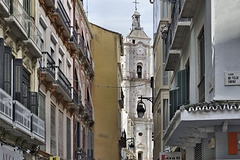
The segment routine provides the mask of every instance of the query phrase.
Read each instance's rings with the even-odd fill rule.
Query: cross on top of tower
[[[135,3],[135,10],[137,10],[137,4],[138,4],[140,3],[136,0],[132,3]]]

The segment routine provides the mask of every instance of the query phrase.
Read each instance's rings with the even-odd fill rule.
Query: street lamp
[[[149,0],[149,1],[152,5],[154,2],[154,0]]]
[[[137,110],[138,118],[142,118],[146,110],[146,106],[144,102],[141,100],[145,99],[151,102],[152,102],[152,97],[141,97],[143,96],[137,98],[140,99],[140,100],[137,105]]]
[[[130,148],[134,148],[135,146],[134,142],[134,138],[126,138],[126,134],[125,130],[124,130],[121,135],[119,142],[120,146],[123,148],[125,148],[127,146],[126,143],[128,140],[131,140],[130,144],[128,145]]]

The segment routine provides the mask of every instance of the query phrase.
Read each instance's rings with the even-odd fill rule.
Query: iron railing
[[[57,82],[64,91],[66,92],[69,97],[71,97],[71,84],[65,75],[58,66],[56,66],[57,70],[57,77],[55,78]]]
[[[41,70],[44,71],[45,71],[51,74],[54,79],[55,75],[55,62],[51,56],[48,52],[42,52],[42,63]]]
[[[62,20],[63,21],[66,28],[69,34],[70,34],[70,22],[71,22],[67,12],[66,11],[61,1],[59,0],[57,2],[58,5],[57,10],[57,11],[59,14]]]
[[[73,102],[77,105],[79,104],[79,96],[78,91],[74,88],[72,88],[72,98]]]
[[[78,43],[79,38],[78,40],[79,32],[78,34],[73,26],[72,28],[72,34],[70,40],[71,41],[73,41],[78,48],[79,45],[79,41]]]
[[[0,0],[1,1],[3,2],[8,9],[10,9],[10,0]]]

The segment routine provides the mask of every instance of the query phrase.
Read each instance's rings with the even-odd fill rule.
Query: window
[[[85,127],[82,127],[82,149],[85,150]]]
[[[58,129],[58,154],[62,159],[63,157],[63,151],[64,153],[63,146],[63,124],[62,126],[63,122],[63,111],[62,113],[59,109],[58,120],[58,124],[59,122]]]
[[[165,67],[167,58],[167,52],[166,45],[164,42],[162,46],[163,50],[163,58],[162,65],[163,63],[162,68],[162,77],[163,75],[162,85],[168,85],[168,71],[165,71]]]
[[[30,0],[23,0],[23,7],[27,14],[30,15]]]
[[[94,141],[93,132],[88,132],[88,140],[87,145],[88,143],[87,149],[88,147],[87,151],[87,155],[89,158],[93,158],[93,150],[94,148],[93,143]]]
[[[71,121],[68,117],[67,119],[67,160],[70,160],[71,158]]]
[[[56,110],[55,112],[56,107],[52,104],[51,105],[51,132],[50,147],[50,151],[51,155],[56,155],[56,125],[55,114]]]
[[[162,7],[163,11],[162,12],[163,16],[161,17],[166,18],[168,17],[168,0],[163,0],[163,9]]]
[[[28,108],[30,111],[31,109],[29,104],[30,102],[29,103],[29,98],[30,82],[30,74],[24,67],[23,72],[23,79],[22,86],[23,84],[22,101],[23,99],[22,104]]]
[[[39,112],[39,118],[43,120],[45,123],[45,97],[40,91],[39,98],[39,109],[38,114]],[[46,151],[46,145],[40,145],[40,148],[42,151]],[[46,132],[46,128],[45,126],[45,130]],[[45,134],[46,136],[46,133]]]
[[[142,67],[139,63],[137,66],[137,72],[138,78],[142,78]]]
[[[189,73],[188,69],[184,69],[186,70],[181,70],[177,72],[177,80],[178,90],[177,97],[178,95],[177,104],[179,106],[184,105],[189,103]]]
[[[138,152],[138,160],[142,160],[143,158],[143,152]]]
[[[199,35],[198,39],[199,43],[199,69],[200,73],[199,74],[199,78],[200,82],[198,86],[199,102],[204,102],[205,100],[205,47],[204,34],[204,30],[203,28]]]
[[[40,20],[39,30],[41,34],[41,40],[40,44],[41,42],[40,47],[41,51],[45,51],[45,31],[46,31],[44,27],[42,25]]]
[[[0,67],[0,88],[1,88],[6,91],[9,95],[11,95],[11,91],[12,87],[11,88],[12,71],[12,48],[10,47],[4,46],[4,39],[0,38],[0,65],[3,67]]]
[[[132,40],[133,44],[135,44],[135,40]]]
[[[168,99],[163,99],[163,130],[165,130],[167,128],[168,124]]]
[[[75,123],[76,125],[75,129],[76,139],[76,148],[80,148],[80,124],[77,120]]]

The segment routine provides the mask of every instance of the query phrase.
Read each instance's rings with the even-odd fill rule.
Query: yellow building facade
[[[94,53],[93,57],[95,64],[95,74],[93,92],[93,102],[95,106],[95,126],[94,147],[94,151],[95,159],[102,160],[107,160],[112,159],[116,160],[121,159],[120,149],[118,142],[120,135],[120,113],[122,106],[123,98],[121,95],[121,88],[119,87],[121,82],[122,76],[121,72],[120,57],[123,51],[122,44],[122,35],[118,33],[110,31],[96,25],[91,24],[92,31],[94,36],[92,43],[93,54]]]

